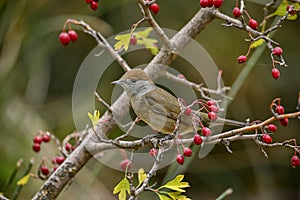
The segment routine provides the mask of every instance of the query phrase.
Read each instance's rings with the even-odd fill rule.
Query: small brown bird
[[[161,88],[156,86],[153,82],[142,69],[135,68],[125,73],[119,80],[112,82],[114,84],[120,85],[127,93],[130,98],[131,104],[134,111],[138,117],[146,123],[153,129],[162,133],[167,134],[172,134],[175,128],[176,121],[178,116],[180,112],[180,106],[176,97],[171,94],[165,90]],[[179,128],[179,133],[183,134],[188,133],[193,131],[192,120],[193,115],[189,115],[183,114],[181,117],[181,122]]]

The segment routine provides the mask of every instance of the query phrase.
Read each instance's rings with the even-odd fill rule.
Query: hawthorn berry
[[[43,143],[42,142],[42,137],[38,136],[37,136],[33,138],[33,142],[39,144]]]
[[[217,113],[219,110],[217,106],[213,105],[211,105],[210,107],[209,105],[209,109],[212,113],[213,112]]]
[[[289,121],[289,119],[287,118],[283,118],[285,119],[281,119],[280,122],[282,126],[286,127],[288,125]]]
[[[130,44],[132,45],[136,45],[137,43],[137,39],[135,35],[132,35],[130,39]]]
[[[32,148],[35,152],[39,152],[41,148],[40,145],[41,144],[35,143],[34,143],[32,147]]]
[[[295,156],[292,156],[291,160],[291,164],[293,168],[295,168],[300,165],[300,160],[298,156],[297,155],[293,155]]]
[[[66,143],[65,145],[65,149],[68,153],[69,152],[73,150],[73,146],[69,143]]]
[[[192,112],[192,109],[188,107],[188,108],[185,109],[184,114],[188,116],[190,116]]]
[[[274,79],[278,79],[280,76],[280,71],[275,67],[274,67],[271,72],[271,74]]]
[[[282,113],[283,115],[285,110],[284,107],[281,105],[277,105],[276,107],[276,111],[275,109],[276,113],[277,113],[281,115]]]
[[[214,112],[208,112],[208,117],[211,121],[215,121],[217,118],[217,114]]]
[[[239,64],[240,63],[245,63],[247,59],[248,58],[244,55],[240,55],[242,56],[239,56],[237,60]]]
[[[215,101],[211,100],[208,100],[207,103],[208,106],[216,105]]]
[[[41,166],[40,170],[43,175],[47,176],[50,172],[48,167],[46,166]]]
[[[156,156],[158,153],[157,149],[155,148],[151,148],[149,152],[149,155],[152,157]]]
[[[273,52],[273,54],[278,56],[282,55],[283,51],[281,47],[275,47],[272,52]]]
[[[290,15],[293,15],[297,12],[293,9],[290,10],[291,6],[292,5],[287,5],[287,6],[286,10],[287,8],[287,12],[288,10]]]
[[[60,42],[64,45],[68,45],[70,41],[70,37],[69,37],[68,33],[64,32],[61,32],[59,36]]]
[[[69,30],[68,33],[69,36],[71,41],[75,42],[78,38],[78,36],[76,32],[77,31],[71,30]]]
[[[239,8],[240,7],[235,7],[232,12],[233,16],[237,18],[241,16],[241,12]]]
[[[196,144],[197,145],[201,145],[203,141],[202,137],[198,134],[195,134],[194,137],[193,141],[195,145]]]
[[[90,8],[95,11],[96,10],[98,9],[98,2],[94,1],[93,0],[90,4]]]
[[[121,170],[126,171],[126,168],[128,171],[131,167],[131,161],[129,159],[125,159],[120,162],[120,166]]]
[[[50,141],[51,139],[50,135],[43,135],[42,137],[42,141],[46,143]]]
[[[183,150],[184,156],[189,157],[192,155],[192,150],[188,147],[184,147]]]
[[[208,0],[200,0],[200,6],[203,8],[208,7]]]
[[[159,12],[160,8],[160,6],[156,3],[152,3],[149,7],[149,8],[152,12],[153,14],[157,14]]]
[[[55,163],[57,163],[59,165],[63,163],[65,159],[63,156],[60,156],[55,158]]]
[[[214,4],[213,0],[208,0],[208,4],[207,7],[212,7]]]
[[[177,163],[181,165],[183,165],[184,161],[184,156],[182,154],[178,154],[176,158]]]
[[[93,0],[85,0],[87,4],[89,4],[93,2]]]
[[[222,6],[223,0],[213,0],[213,4],[215,8],[218,8]]]
[[[267,127],[268,130],[272,132],[276,132],[277,130],[277,126],[273,124],[269,124]]]
[[[248,24],[252,29],[256,30],[258,26],[258,24],[256,20],[252,19],[250,19]]]
[[[272,137],[268,134],[263,134],[262,137],[263,142],[268,143],[266,144],[272,143]]]
[[[202,130],[203,137],[204,135],[205,137],[211,135],[211,131],[210,128],[206,127],[203,127]]]

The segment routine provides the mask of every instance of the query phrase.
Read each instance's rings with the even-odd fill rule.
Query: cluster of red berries
[[[207,105],[209,110],[208,115],[208,117],[211,121],[215,121],[217,118],[217,114],[219,110],[217,106],[216,105],[215,101],[211,100],[208,100],[210,101],[207,101]]]
[[[188,157],[192,156],[192,150],[188,147],[183,147],[183,154],[178,153],[176,157],[176,160],[178,164],[183,165],[184,163],[184,159],[185,161],[184,157]]]
[[[215,6],[213,7],[218,8],[222,6],[223,0],[200,0],[200,6],[203,8]]]
[[[273,78],[276,79],[278,79],[280,76],[280,71],[274,66],[276,65],[273,65],[273,68],[271,73]],[[272,55],[281,56],[283,52],[282,48],[280,47],[275,47],[272,51]],[[273,60],[275,58],[272,57]],[[274,64],[274,61],[274,60],[273,61]]]
[[[60,41],[63,45],[67,45],[71,42],[69,41],[75,42],[76,40],[77,42],[78,36],[76,32],[77,31],[72,30],[70,30],[67,32],[64,31],[60,33],[59,38]]]
[[[159,11],[160,10],[160,6],[156,3],[153,3],[149,5],[149,9],[150,9],[152,13],[156,15]]]
[[[58,167],[60,165],[64,162],[65,158],[66,157],[60,156],[56,156],[58,157],[54,157],[52,160],[53,168],[52,167],[52,172],[54,172]],[[44,164],[44,160],[39,169],[39,172],[43,175],[47,177],[50,173],[50,169]]]
[[[90,8],[95,11],[96,10],[98,9],[98,0],[85,0],[88,5],[89,3]]]
[[[270,134],[264,133],[262,136],[262,141],[268,144],[272,143],[272,136],[271,138]],[[266,126],[266,129],[271,132],[276,132],[277,130],[277,126],[273,124],[270,124]]]
[[[42,142],[48,143],[51,139],[51,138],[50,134],[40,131],[38,131],[36,136],[33,139],[33,144],[32,148],[35,152],[39,152],[40,151]]]

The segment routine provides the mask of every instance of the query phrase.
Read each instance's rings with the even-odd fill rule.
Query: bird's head
[[[150,91],[154,89],[155,86],[153,82],[142,69],[136,68],[134,69],[132,69],[124,74],[119,80],[115,81],[112,82],[112,84],[120,85],[127,93],[129,96],[133,95],[142,94]]]

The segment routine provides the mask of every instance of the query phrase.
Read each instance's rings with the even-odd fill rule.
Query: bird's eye
[[[135,79],[131,79],[131,80],[132,83],[136,83],[137,80]]]

